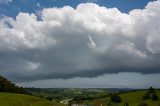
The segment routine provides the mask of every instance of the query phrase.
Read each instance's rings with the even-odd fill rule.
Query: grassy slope
[[[57,103],[54,101],[51,102],[44,99],[39,98],[37,97],[26,95],[21,94],[7,93],[0,93],[0,106],[64,106],[61,104]],[[138,106],[138,104],[142,101],[142,97],[146,91],[142,90],[144,91],[128,92],[130,93],[120,94],[120,95],[122,99],[122,103],[117,106],[124,106],[124,102],[128,102],[130,105],[128,106]],[[109,98],[102,98],[104,99],[99,99],[92,101],[85,101],[85,103],[91,104],[93,105],[104,104],[104,105],[108,103],[109,103]],[[159,99],[158,101],[146,100],[148,101],[144,101],[150,106],[157,106],[158,103],[160,103],[160,101]],[[159,98],[160,99],[160,90],[156,92],[158,93],[157,94]]]
[[[122,94],[120,94],[120,95],[122,99],[122,103],[118,104],[118,106],[124,106],[124,103],[127,102],[129,103],[129,106],[138,106],[139,103],[142,102],[142,98],[144,94],[146,91],[144,90],[140,91],[131,92]],[[85,101],[86,105],[88,102],[88,104],[92,103],[90,104],[96,105],[100,104],[105,105],[110,102],[110,100],[107,96],[107,98],[100,99],[92,101]],[[147,106],[158,106],[158,103],[160,103],[160,90],[155,93],[158,95],[159,99],[158,101],[147,100],[143,102],[145,102],[149,105]],[[116,104],[115,106],[117,106]]]
[[[43,99],[36,97],[28,95],[19,94],[9,93],[1,93],[0,91],[0,106],[64,106],[61,104],[57,103],[54,101],[49,101],[45,99]]]
[[[132,92],[129,93],[123,94],[120,95],[123,101],[123,102],[127,102],[132,106],[137,106],[141,101],[142,103],[142,98],[146,91],[144,90],[140,91]],[[160,100],[156,101],[148,100],[143,101],[145,102],[150,106],[157,106],[158,104],[159,102],[160,104]],[[160,98],[160,91],[158,91],[160,90],[156,91],[157,96],[158,94],[159,100]]]

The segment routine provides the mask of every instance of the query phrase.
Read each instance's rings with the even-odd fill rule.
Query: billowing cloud
[[[19,13],[15,19],[8,17],[1,17],[0,22],[0,69],[1,69],[0,73],[16,81],[46,79],[80,77],[95,77],[101,75],[110,73],[125,72],[154,73],[159,73],[160,67],[160,29],[160,1],[149,2],[144,10],[138,9],[133,10],[128,13],[129,14],[120,12],[117,8],[106,8],[93,3],[89,3],[79,4],[75,9],[69,6],[65,6],[61,8],[45,8],[41,11],[39,16],[33,13],[32,14],[26,13]]]

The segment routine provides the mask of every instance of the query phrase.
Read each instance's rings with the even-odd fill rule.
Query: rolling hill
[[[152,99],[143,100],[143,97],[146,92],[150,90],[148,88],[148,90],[128,91],[118,93],[118,94],[121,98],[122,102],[117,104],[112,102],[112,105],[108,105],[106,104],[110,103],[109,91],[108,91],[105,89],[72,89],[68,88],[60,89],[43,89],[25,88],[19,87],[14,84],[10,81],[9,81],[5,78],[1,76],[0,77],[0,106],[65,106],[65,105],[60,103],[61,100],[64,100],[68,98],[73,98],[71,104],[84,104],[84,106],[109,106],[126,106],[123,104],[128,103],[129,105],[130,106],[139,106],[138,104],[142,102],[144,102],[148,104],[148,106],[160,106],[160,94],[160,90],[156,90],[156,93],[159,98],[159,100],[155,101],[151,100]],[[48,97],[51,98],[52,101],[50,101],[46,99],[44,99]],[[34,96],[32,96],[28,94],[36,95]],[[155,89],[154,92],[155,94]],[[44,98],[39,98],[42,97]]]
[[[53,100],[54,101],[48,101],[48,100],[37,97],[32,96],[23,94],[9,93],[4,92],[0,92],[0,106],[64,106],[64,105],[57,102]]]
[[[4,92],[0,92],[0,106],[66,106],[62,104],[61,105],[59,101],[53,99],[52,101],[48,101],[48,100],[37,97],[24,94],[8,93]],[[160,106],[160,99],[158,101],[154,101],[150,99],[148,100],[143,101],[142,98],[146,91],[147,90],[139,90],[141,91],[136,91],[120,94],[120,95],[122,99],[122,103],[117,104],[113,103],[112,102],[112,106],[124,106],[125,101],[126,102],[129,103],[129,106],[138,106],[138,104],[142,102],[142,101],[147,103],[148,105],[149,106]],[[80,102],[83,104],[94,106],[101,106],[102,103],[102,106],[108,106],[106,105],[110,102],[110,98],[109,97],[105,97],[105,98],[96,99],[92,100],[84,100]],[[157,90],[156,93],[158,96],[160,98],[160,90]]]
[[[122,98],[122,103],[117,103],[119,104],[114,103],[113,102],[111,106],[126,106],[123,104],[127,102],[129,105],[130,106],[138,106],[139,103],[144,102],[148,104],[148,106],[160,106],[160,90],[157,90],[156,93],[158,95],[159,99],[158,101],[154,101],[150,99],[148,100],[144,100],[143,102],[142,98],[143,96],[146,92],[146,90],[142,90],[138,91],[135,91],[126,93],[120,94],[121,100]],[[103,104],[101,105],[106,106],[106,104],[110,103],[110,98],[108,97],[104,98],[91,101],[85,101],[84,104],[91,104],[95,106],[95,105],[99,105]],[[110,106],[109,104],[108,106]]]
[[[140,90],[142,91],[128,92],[130,93],[120,94],[120,95],[122,99],[122,102],[127,102],[129,103],[129,106],[138,106],[139,103],[143,101],[142,100],[143,95],[146,93],[146,90]],[[149,100],[145,100],[142,102],[145,102],[149,105],[147,106],[158,106],[158,105],[160,102],[160,100],[156,101],[154,101],[150,99]],[[160,90],[157,90],[156,93],[160,99]],[[123,104],[125,103],[121,103],[121,105],[120,106],[124,106],[122,105]]]

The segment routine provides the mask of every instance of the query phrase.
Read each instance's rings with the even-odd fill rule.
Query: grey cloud
[[[29,81],[47,79],[81,77],[96,77],[104,74],[122,72],[136,72],[148,74],[153,73],[159,73],[160,65],[160,55],[159,36],[160,24],[159,20],[160,14],[160,1],[155,1],[149,3],[144,10],[133,10],[128,13],[130,14],[121,13],[117,8],[111,8],[101,7],[96,4],[91,3],[79,4],[76,9],[69,6],[66,6],[62,8],[44,8],[41,12],[41,20],[38,20],[36,14],[22,13],[17,14],[16,20],[9,17],[2,17],[0,20],[0,70],[1,68],[0,74],[4,75],[16,81]]]
[[[142,89],[147,88],[150,86],[152,86],[156,88],[159,88],[160,86],[158,83],[159,83],[159,80],[160,74],[156,74],[144,75],[137,73],[119,73],[115,74],[108,74],[94,78],[79,78],[79,77],[68,79],[54,79],[44,80],[29,82],[25,82],[16,83],[21,86],[32,87],[40,87],[38,88],[47,87],[51,88],[55,87],[62,88],[60,87],[66,88],[70,87],[71,88],[106,88],[144,88]]]

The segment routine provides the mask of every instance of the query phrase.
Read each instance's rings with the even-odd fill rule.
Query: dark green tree
[[[21,94],[26,93],[28,92],[24,89],[24,88],[16,86],[14,86],[16,85],[12,83],[12,82],[1,76],[0,77],[0,92],[4,92],[17,93],[23,93]]]
[[[149,93],[155,93],[156,92],[154,88],[152,87],[151,86],[148,90]]]

